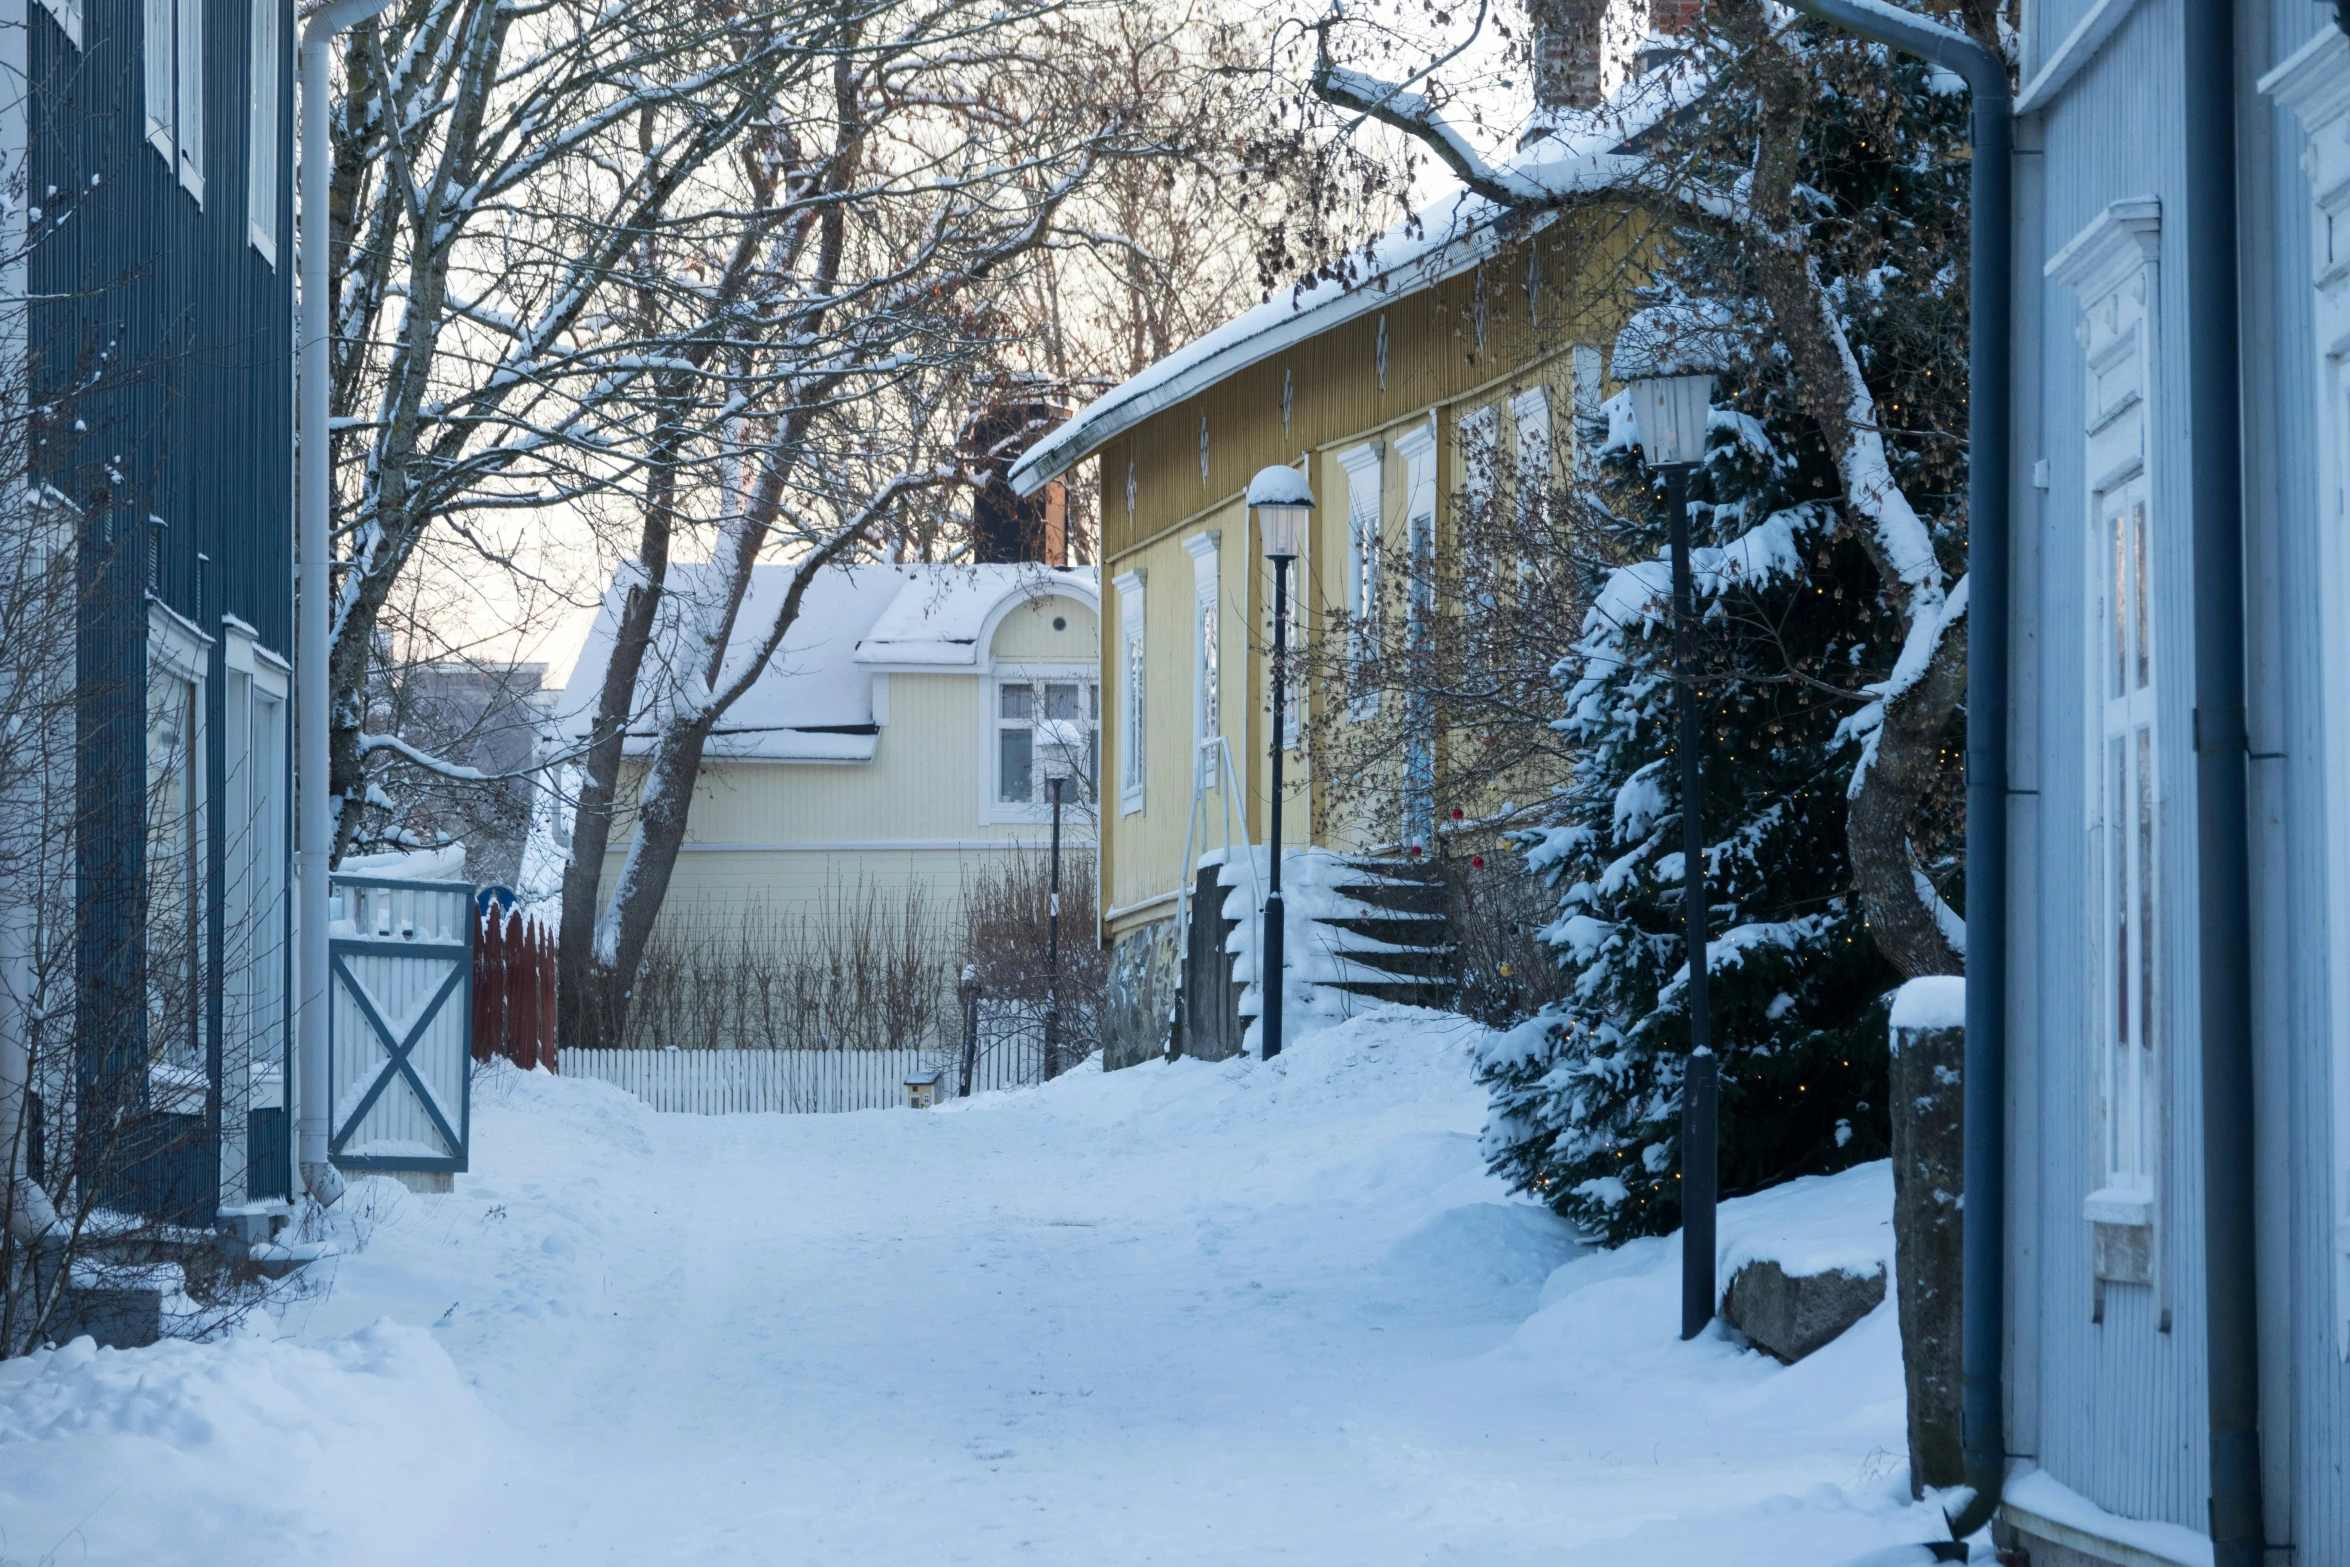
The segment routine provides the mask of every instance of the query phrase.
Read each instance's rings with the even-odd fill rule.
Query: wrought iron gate
[[[475,924],[474,889],[467,883],[406,881],[362,876],[331,877],[329,949],[330,1155],[340,1168],[359,1173],[401,1171],[462,1172],[468,1169],[472,944]]]

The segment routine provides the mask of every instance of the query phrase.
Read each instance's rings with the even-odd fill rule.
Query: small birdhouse
[[[937,1101],[941,1073],[938,1069],[907,1076],[904,1081],[907,1107],[917,1109],[926,1109],[934,1106]]]

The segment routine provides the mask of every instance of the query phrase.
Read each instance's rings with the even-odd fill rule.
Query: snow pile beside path
[[[1837,1271],[1861,1277],[1885,1270],[1890,1298],[1894,1253],[1892,1169],[1890,1160],[1879,1160],[1830,1176],[1803,1177],[1721,1206],[1717,1218],[1717,1277],[1725,1290],[1739,1269],[1751,1262],[1776,1261],[1790,1277]]]
[[[136,1352],[99,1349],[88,1338],[0,1365],[0,1562],[95,1561],[153,1564],[296,1561],[314,1553],[342,1564],[428,1560],[450,1508],[480,1485],[496,1449],[494,1425],[429,1330],[386,1322],[314,1347],[254,1335],[205,1344],[170,1341]]]

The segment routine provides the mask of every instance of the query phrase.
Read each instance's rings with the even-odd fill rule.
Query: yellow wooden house
[[[1270,783],[1270,572],[1243,498],[1251,477],[1268,464],[1300,464],[1318,503],[1304,556],[1293,569],[1294,637],[1312,642],[1338,620],[1355,635],[1395,634],[1381,622],[1419,613],[1414,577],[1455,547],[1453,509],[1468,486],[1502,487],[1504,499],[1545,491],[1591,455],[1579,446],[1607,393],[1605,353],[1628,312],[1625,260],[1642,246],[1637,213],[1512,217],[1467,194],[1438,204],[1359,255],[1354,277],[1282,293],[1115,388],[1044,439],[1012,470],[1013,486],[1028,493],[1089,459],[1099,464],[1102,736],[1100,937],[1113,954],[1104,1059],[1113,1068],[1158,1056],[1178,1022],[1173,990],[1182,964],[1186,1014],[1229,1005],[1233,983],[1211,931],[1203,948],[1187,917],[1220,890],[1199,864],[1240,843],[1264,844]],[[1290,707],[1310,703],[1311,718],[1285,721],[1284,841],[1407,866],[1458,802],[1445,797],[1443,735],[1412,737],[1392,779],[1390,809],[1365,810],[1365,789],[1330,790],[1301,742],[1328,703],[1351,700],[1334,682],[1308,681]],[[1548,143],[1529,154],[1554,168],[1608,155],[1623,140],[1620,119],[1576,144]],[[1193,1023],[1181,1048],[1211,1056],[1240,1048],[1240,1035]],[[1262,891],[1240,887],[1234,911]]]

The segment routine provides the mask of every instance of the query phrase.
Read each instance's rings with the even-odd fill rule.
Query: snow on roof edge
[[[1523,230],[1506,224],[1513,214],[1462,187],[1353,253],[1370,268],[1366,276],[1345,285],[1324,280],[1267,301],[1221,325],[1105,393],[1039,441],[1010,468],[1007,481],[1022,496],[1034,494],[1121,433],[1276,353],[1409,294],[1458,276],[1514,240],[1539,233],[1557,218],[1555,208],[1529,213]],[[1620,151],[1703,89],[1702,78],[1669,66],[1631,84],[1615,103],[1581,118],[1581,137],[1571,138],[1565,125],[1507,165],[1548,184],[1563,196],[1634,161]],[[1562,159],[1555,154],[1574,139],[1583,149]]]

